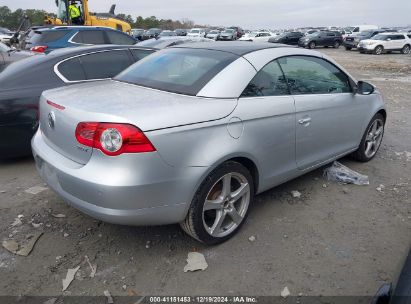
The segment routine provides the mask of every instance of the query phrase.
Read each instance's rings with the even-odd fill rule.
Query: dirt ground
[[[286,285],[293,295],[373,295],[382,283],[395,281],[411,245],[411,202],[410,197],[411,169],[411,148],[411,55],[389,54],[378,56],[347,52],[342,49],[318,49],[331,56],[349,70],[356,78],[372,82],[382,91],[388,105],[388,119],[385,137],[379,153],[373,161],[363,164],[345,158],[340,161],[353,169],[369,176],[369,186],[343,185],[325,181],[322,168],[257,196],[248,221],[233,239],[219,246],[206,247],[186,236],[177,225],[158,227],[126,227],[102,223],[82,214],[64,203],[57,195],[47,189],[37,194],[31,194],[24,191],[34,186],[45,186],[36,172],[32,158],[9,161],[0,163],[0,241],[25,238],[28,233],[44,232],[28,257],[16,255],[0,247],[0,295],[41,295],[45,296],[78,295],[103,295],[103,290],[109,290],[113,296],[132,294],[145,295],[278,295]],[[183,272],[188,252],[193,250],[203,253],[208,263],[206,271],[188,273]],[[81,267],[67,291],[62,292],[62,281],[69,268]],[[95,276],[90,278],[90,268],[85,261],[86,255],[97,268]],[[298,190],[303,195],[299,199],[291,197],[291,190]],[[255,236],[255,242],[249,242],[249,236]],[[22,214],[21,223],[14,221]],[[66,217],[55,218],[56,213]]]

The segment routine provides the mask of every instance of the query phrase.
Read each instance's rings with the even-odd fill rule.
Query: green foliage
[[[25,10],[21,9],[18,9],[13,12],[6,6],[0,6],[0,27],[4,27],[8,28],[12,30],[16,30],[20,24],[21,20],[24,15],[27,15],[30,19],[33,25],[39,25],[43,24],[43,19],[46,11],[42,10],[30,9]]]

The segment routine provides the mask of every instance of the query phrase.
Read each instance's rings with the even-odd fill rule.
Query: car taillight
[[[80,122],[76,128],[75,135],[78,142],[83,145],[98,149],[107,155],[112,156],[116,156],[125,153],[135,153],[152,152],[157,151],[141,130],[134,126],[129,124],[113,123],[85,122]]]
[[[35,46],[29,49],[34,52],[44,53],[48,47],[49,46]]]

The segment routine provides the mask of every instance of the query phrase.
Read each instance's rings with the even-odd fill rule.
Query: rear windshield
[[[31,36],[30,41],[33,44],[39,44],[52,42],[58,40],[63,37],[68,33],[68,31],[60,30],[58,31],[34,31],[34,34]]]
[[[188,95],[195,96],[212,78],[229,64],[238,58],[236,55],[230,53],[218,51],[201,49],[176,48],[174,49],[167,49],[151,55],[133,65],[118,75],[115,79],[121,81],[155,89]]]

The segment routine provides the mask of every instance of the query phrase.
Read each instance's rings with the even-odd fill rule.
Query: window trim
[[[346,76],[348,80],[350,89],[350,92],[338,93],[321,93],[313,94],[315,93],[309,94],[293,94],[289,85],[288,80],[287,81],[287,85],[289,89],[291,96],[312,95],[324,95],[345,94],[353,94],[354,92],[354,87],[356,83],[348,74],[339,67],[332,62],[327,59],[326,58],[312,55],[296,54],[294,55],[287,55],[276,58],[276,60],[279,60],[282,58],[293,57],[307,57],[312,58],[321,59],[325,61],[333,66]],[[277,62],[281,66],[280,67],[284,74],[284,76],[287,80],[287,77],[284,72],[279,61]]]
[[[134,57],[131,55],[130,57],[130,50],[129,48],[126,48],[122,49],[118,49],[102,50],[90,52],[82,54],[75,55],[67,58],[56,63],[53,68],[54,72],[63,82],[68,84],[79,83],[95,81],[99,81],[113,79],[111,78],[90,79],[80,80],[68,80],[58,69],[59,65],[69,60],[81,57],[98,53],[101,53],[115,51],[124,51],[128,53],[128,57],[131,58],[132,64],[136,62]],[[133,49],[137,49],[139,48],[135,48]]]

